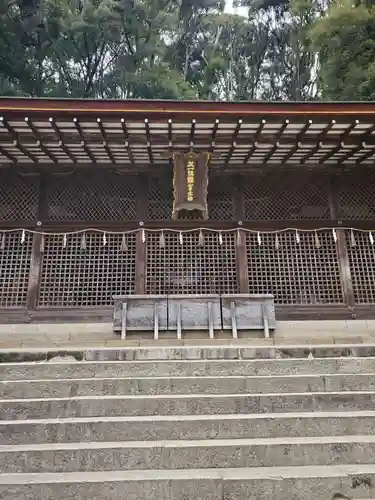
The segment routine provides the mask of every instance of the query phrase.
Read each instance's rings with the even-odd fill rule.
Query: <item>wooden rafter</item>
[[[319,151],[319,149],[323,146],[323,142],[321,141],[319,141],[312,150],[305,155],[303,157],[300,161],[301,164],[303,164],[307,162],[315,153]]]
[[[254,141],[243,162],[245,165],[251,157],[255,151],[255,150],[258,145],[258,141],[260,137],[264,127],[266,123],[266,119],[262,119],[255,133],[254,137]]]
[[[190,148],[192,148],[194,147],[195,133],[196,125],[196,121],[194,118],[191,122],[191,125],[189,139],[189,144]]]
[[[131,163],[134,164],[134,158],[129,143],[129,135],[126,124],[124,117],[123,119],[122,117],[120,121],[123,134],[125,141],[125,147],[126,149]]]
[[[280,143],[278,140],[272,147],[263,160],[263,164],[265,164],[269,161],[280,145]]]
[[[289,119],[285,119],[282,125],[277,133],[276,132],[275,138],[276,142],[281,140],[280,139],[282,138],[283,134],[287,127],[289,123]]]
[[[337,163],[340,164],[344,163],[346,161],[362,149],[366,147],[366,143],[364,142],[362,142],[349,150],[344,156],[339,159]]]
[[[375,153],[375,146],[370,149],[370,150],[365,153],[359,158],[356,161],[357,164],[360,164],[368,158],[374,155]]]
[[[32,120],[27,117],[24,118],[25,122],[32,133],[34,137],[37,141],[37,143],[44,154],[50,158],[52,162],[57,163],[58,163],[58,161],[54,154],[48,150],[48,148],[43,144],[43,140],[33,123]]]
[[[86,154],[90,159],[93,163],[96,163],[96,160],[86,143],[84,135],[80,124],[78,118],[74,117],[73,120],[75,127],[78,132],[81,139],[81,143],[80,143],[84,150]]]
[[[52,117],[49,118],[49,123],[50,123],[53,129],[59,140],[59,145],[64,152],[70,159],[73,163],[77,163],[77,161],[74,156],[67,147],[64,143],[64,139],[62,134],[59,128]]]
[[[17,148],[20,152],[26,156],[32,161],[35,163],[39,163],[36,157],[19,141],[19,136],[18,134],[5,118],[1,117],[0,122],[6,129],[11,136],[13,140],[13,146]]]
[[[228,163],[230,160],[236,146],[236,141],[241,128],[242,123],[242,119],[239,119],[236,126],[234,131],[232,137],[231,145],[225,160],[225,163]]]
[[[109,147],[108,146],[108,140],[107,135],[102,122],[101,118],[97,118],[97,122],[100,132],[103,146],[109,158],[113,164],[116,164],[116,161]]]
[[[149,121],[147,118],[144,120],[146,136],[147,140],[147,149],[150,163],[152,164],[154,163],[152,149],[151,134],[150,132]]]
[[[298,134],[296,140],[296,142],[290,151],[282,158],[281,163],[285,163],[297,152],[300,147],[302,147],[302,142],[304,138],[307,131],[313,123],[311,119],[309,119]]]
[[[4,156],[6,157],[14,163],[17,163],[17,159],[10,153],[6,151],[3,147],[0,146],[0,153]]]

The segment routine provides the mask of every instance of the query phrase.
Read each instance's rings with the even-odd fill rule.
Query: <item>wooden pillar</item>
[[[142,241],[142,225],[136,236],[136,257],[135,280],[135,293],[140,295],[145,294],[146,290],[145,291],[147,264],[147,233],[145,233],[145,242]],[[137,220],[142,223],[148,219],[148,175],[140,174],[137,178]]]
[[[29,274],[27,298],[27,310],[35,310],[37,306],[42,262],[43,255],[44,237],[39,234],[34,234],[33,238],[32,251]],[[47,174],[43,172],[40,173],[39,196],[39,200],[37,212],[37,221],[42,222],[48,219],[47,181]],[[37,230],[43,231],[43,225],[37,225]]]
[[[246,234],[242,229],[238,229],[235,242],[236,246],[236,259],[237,279],[238,293],[249,293],[248,264],[246,242]],[[244,181],[242,176],[235,176],[233,184],[234,215],[237,221],[244,221]]]
[[[344,301],[348,304],[350,308],[354,308],[355,302],[350,268],[345,230],[338,229],[336,232],[337,234],[337,249],[339,261],[339,265]],[[330,188],[329,195],[330,215],[331,219],[340,222],[341,215],[340,196],[340,173],[333,173],[330,179]]]

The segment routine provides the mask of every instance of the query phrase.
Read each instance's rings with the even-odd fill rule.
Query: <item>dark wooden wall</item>
[[[274,293],[280,317],[374,317],[375,292],[374,247],[367,231],[375,228],[375,174],[372,169],[329,171],[278,170],[252,173],[246,176],[226,175],[210,177],[208,199],[210,220],[204,222],[190,218],[172,222],[172,176],[170,172],[158,176],[154,173],[130,176],[110,170],[93,169],[70,174],[46,172],[32,176],[6,170],[0,171],[0,230],[27,229],[56,233],[46,236],[26,234],[22,244],[20,231],[1,233],[0,264],[0,321],[22,315],[32,320],[55,317],[74,318],[108,314],[114,293]],[[73,235],[68,232],[96,227],[107,232],[104,245],[102,233],[90,231]],[[189,229],[190,233],[183,233],[181,242],[179,230]],[[200,234],[199,229],[203,224],[208,230]],[[135,231],[124,236],[121,231]],[[141,228],[146,228],[144,241]]]

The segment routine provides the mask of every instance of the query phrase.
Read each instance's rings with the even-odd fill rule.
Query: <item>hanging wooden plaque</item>
[[[173,171],[174,169],[173,181],[174,197],[172,219],[177,219],[179,213],[183,210],[193,211],[195,210],[199,212],[204,220],[208,219],[207,197],[208,177],[208,164],[210,153],[173,153]]]

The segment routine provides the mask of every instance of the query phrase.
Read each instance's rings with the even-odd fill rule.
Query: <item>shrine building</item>
[[[84,100],[0,98],[0,323],[72,321],[111,321],[114,296],[145,295],[187,295],[194,296],[236,294],[273,295],[277,320],[294,319],[375,319],[375,103],[300,103]]]

